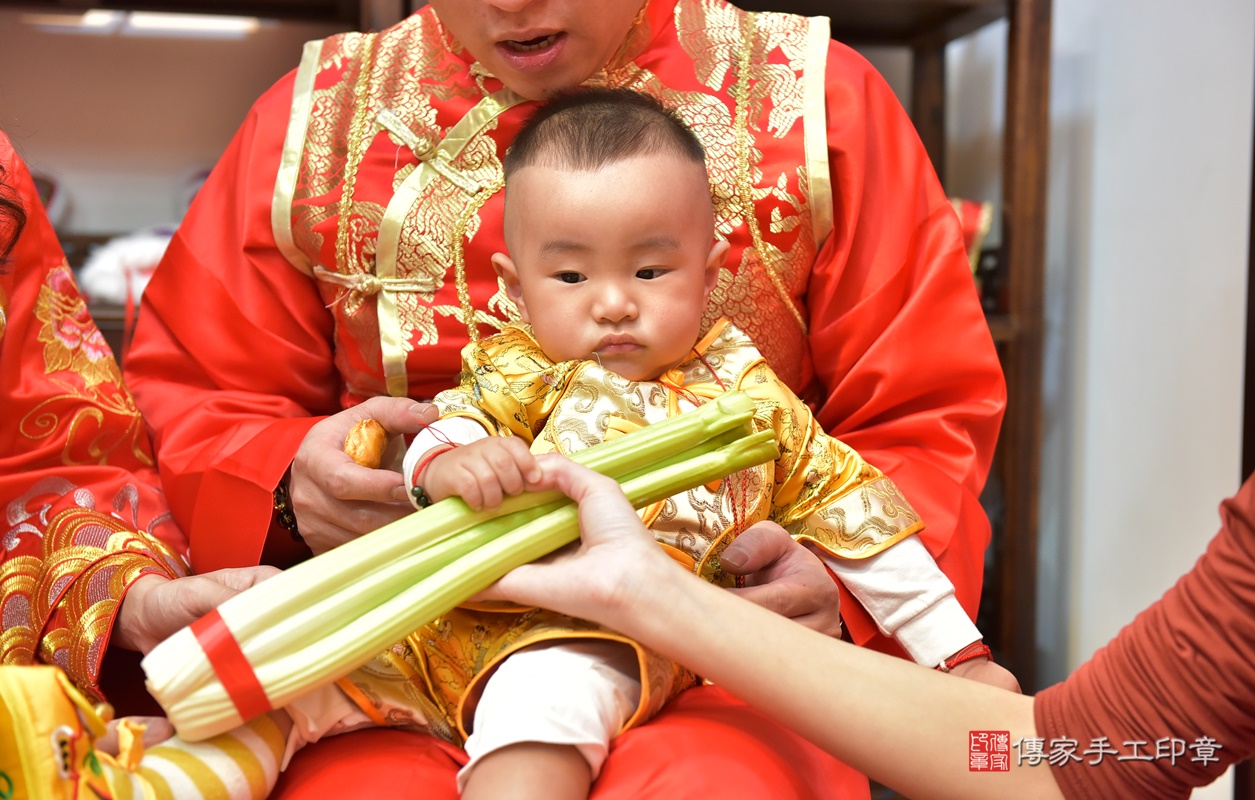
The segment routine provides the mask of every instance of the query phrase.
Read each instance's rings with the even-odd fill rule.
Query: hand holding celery
[[[460,499],[450,498],[301,564],[225,602],[217,612],[272,708],[281,707],[307,692],[345,676],[400,639],[484,589],[507,572],[578,539],[577,507],[558,492],[539,492],[506,498],[498,508],[472,513]],[[699,408],[577,453],[572,459],[620,481],[629,500],[637,508],[776,458],[777,450],[771,431],[752,433],[753,400],[739,392],[721,396]],[[162,643],[143,659],[148,685],[183,738],[196,741],[230,729],[246,721],[190,627]]]

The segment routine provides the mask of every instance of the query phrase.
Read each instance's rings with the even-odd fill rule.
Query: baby
[[[720,567],[719,554],[731,539],[755,522],[772,519],[817,551],[873,616],[920,663],[945,669],[971,657],[989,657],[980,635],[954,597],[953,588],[915,537],[923,524],[890,480],[848,447],[823,433],[808,409],[774,374],[749,338],[725,320],[706,320],[707,300],[718,285],[729,245],[717,239],[702,145],[682,121],[651,98],[624,90],[590,89],[563,96],[541,108],[523,128],[506,156],[505,252],[494,256],[493,263],[523,322],[464,349],[462,385],[436,396],[442,420],[417,436],[406,454],[404,470],[417,506],[459,495],[473,508],[491,507],[522,490],[541,452],[570,453],[686,410],[726,391],[744,390],[757,401],[756,427],[775,430],[782,454],[777,461],[656,504],[640,512],[662,547],[693,573],[728,586],[735,583]],[[471,760],[458,776],[466,797],[497,797],[507,783],[515,797],[527,786],[535,797],[585,797],[615,734],[646,719],[696,677],[614,632],[544,611],[459,608],[410,639],[449,725],[469,734],[465,746]]]

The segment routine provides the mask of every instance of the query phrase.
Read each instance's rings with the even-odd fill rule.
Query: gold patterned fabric
[[[779,523],[796,536],[841,559],[866,559],[923,528],[921,520],[890,479],[839,440],[825,434],[808,409],[774,373],[748,336],[726,320],[719,320],[695,347],[692,358],[651,383],[629,381],[591,361],[552,362],[544,355],[527,326],[516,325],[464,351],[465,370],[459,388],[441,393],[435,400],[443,415],[473,417],[492,434],[522,436],[536,452],[574,453],[619,434],[673,416],[728,391],[744,391],[756,401],[755,428],[774,431],[782,453],[775,462],[735,475],[715,486],[700,487],[644,510],[642,515],[662,546],[701,576],[727,585],[728,579],[718,568],[717,552],[745,527],[766,519]]]
[[[492,435],[523,437],[537,453],[574,453],[613,437],[675,415],[731,390],[745,391],[756,401],[755,428],[774,431],[782,453],[777,460],[673,497],[642,510],[643,519],[667,553],[701,577],[727,587],[736,583],[720,566],[718,555],[736,535],[758,521],[772,520],[838,558],[863,559],[922,529],[919,517],[887,477],[838,440],[824,434],[806,407],[776,376],[749,338],[726,320],[719,320],[696,346],[691,359],[652,382],[631,382],[591,361],[552,362],[544,355],[526,326],[509,325],[500,333],[466,347],[461,385],[435,397],[443,415],[474,418]],[[409,637],[412,685],[426,689],[419,706],[437,710],[435,732],[452,737],[464,734],[479,679],[510,652],[540,641],[581,637],[611,638],[633,644],[638,654],[644,689],[641,703],[629,726],[649,718],[676,692],[692,684],[693,676],[677,665],[612,632],[583,621],[535,608],[521,613],[459,608]],[[381,696],[384,692],[367,688],[378,678],[354,677],[366,693]]]
[[[173,578],[188,574],[184,559],[162,541],[114,515],[88,508],[68,507],[48,520],[39,554],[6,558],[0,566],[0,589],[3,597],[4,623],[0,638],[0,664],[46,663],[59,665],[80,688],[100,700],[99,677],[105,650],[120,603],[130,585],[142,575],[153,574]],[[32,537],[36,532],[27,527],[20,538]]]

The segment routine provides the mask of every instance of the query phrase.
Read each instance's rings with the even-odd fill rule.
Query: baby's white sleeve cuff
[[[918,664],[934,667],[964,647],[982,638],[980,632],[957,601],[952,584],[917,537],[912,536],[867,559],[841,559],[821,553],[821,557],[870,614],[883,634],[893,637]]]

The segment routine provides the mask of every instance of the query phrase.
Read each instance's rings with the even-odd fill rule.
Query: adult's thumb
[[[787,531],[775,523],[761,522],[752,526],[737,537],[733,541],[720,555],[720,562],[723,568],[735,574],[746,575],[762,569],[787,554],[793,542]]]
[[[361,419],[371,418],[379,422],[389,434],[415,433],[438,419],[438,411],[434,405],[402,397],[381,397],[369,398],[355,409]]]

